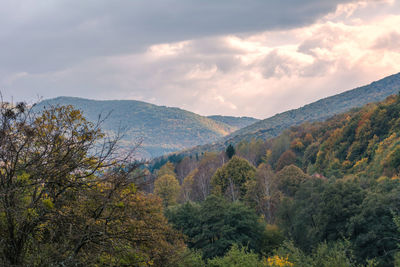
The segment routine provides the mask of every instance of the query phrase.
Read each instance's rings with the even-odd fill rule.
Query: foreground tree
[[[159,200],[138,193],[134,184],[136,176],[131,174],[138,169],[136,164],[130,164],[131,153],[122,156],[115,153],[118,139],[111,140],[104,137],[100,130],[101,120],[96,125],[86,121],[80,112],[70,107],[50,107],[34,112],[21,103],[15,106],[2,104],[0,110],[0,265],[11,266],[29,265],[34,266],[64,266],[109,263],[135,265],[155,262],[162,264],[182,246],[178,235],[166,225]]]

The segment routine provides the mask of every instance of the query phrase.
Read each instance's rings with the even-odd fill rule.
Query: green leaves
[[[209,260],[207,266],[214,267],[258,267],[265,266],[264,264],[257,254],[249,252],[243,247],[239,248],[238,245],[234,244],[224,257],[216,258]]]
[[[268,253],[279,245],[282,239],[275,229],[270,228],[266,229],[266,224],[257,216],[253,210],[249,208],[239,201],[231,203],[222,198],[212,195],[199,205],[190,203],[184,204],[178,207],[173,207],[167,211],[166,216],[176,229],[181,230],[188,238],[187,243],[190,248],[200,249],[203,253],[203,258],[207,259],[224,255],[230,248],[234,244],[245,246],[254,251],[263,255]]]
[[[246,188],[245,183],[249,180],[255,180],[255,169],[247,160],[234,156],[230,161],[216,171],[212,179],[212,185],[214,186],[214,190],[216,194],[225,195],[229,199],[233,201],[243,198],[246,193]]]
[[[178,180],[174,176],[167,174],[157,178],[157,179],[154,184],[154,193],[162,199],[165,207],[176,204],[179,196],[181,187],[180,186]]]

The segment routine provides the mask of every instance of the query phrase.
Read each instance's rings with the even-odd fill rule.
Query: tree
[[[228,147],[227,147],[225,152],[229,160],[235,155],[235,150],[232,144],[229,144]]]
[[[251,180],[246,183],[247,190],[246,195],[246,199],[249,204],[254,207],[259,214],[262,214],[265,219],[268,223],[274,223],[276,210],[281,197],[281,193],[278,189],[278,182],[276,176],[269,166],[263,163],[257,168],[255,180]]]
[[[176,177],[175,170],[174,172],[175,168],[174,166],[171,162],[167,162],[167,163],[163,165],[160,169],[159,171],[158,169],[157,176],[160,177],[166,175],[170,175]]]
[[[258,255],[255,253],[249,252],[244,248],[239,248],[235,243],[224,257],[217,257],[212,259],[208,261],[208,266],[215,267],[260,267],[265,266],[264,261],[260,260]]]
[[[130,162],[131,152],[124,156],[116,153],[118,139],[107,139],[100,130],[101,120],[96,124],[86,121],[82,114],[70,106],[52,107],[34,111],[21,102],[15,106],[0,105],[0,264],[7,266],[31,265],[36,266],[58,266],[89,265],[103,262],[105,258],[123,259],[138,263],[151,262],[165,263],[167,258],[183,247],[178,234],[167,226],[158,202],[137,192],[132,173],[138,170],[137,165]]]
[[[384,165],[385,169],[385,173],[389,176],[389,175],[393,176],[394,175],[399,174],[400,168],[400,147],[396,147],[395,149],[388,154],[386,159],[385,160]]]
[[[250,180],[253,180],[255,176],[255,169],[247,160],[234,156],[231,160],[216,171],[212,179],[212,184],[216,193],[221,194],[226,196],[233,201],[243,198],[246,193],[246,188],[245,183]]]
[[[398,249],[395,253],[394,258],[395,263],[394,261],[395,266],[399,266],[400,264],[400,251],[399,253],[400,245],[400,239],[397,239],[397,245]],[[397,214],[393,212],[392,211],[393,218],[394,216],[393,220],[397,228],[398,233],[400,233],[400,216]]]
[[[318,143],[313,143],[307,147],[304,153],[302,163],[303,164],[303,168],[305,169],[310,165],[315,164],[317,156],[317,152],[318,154],[320,144]]]
[[[276,168],[275,166],[276,171],[280,171],[282,169],[286,166],[290,165],[295,164],[297,159],[296,155],[293,151],[289,150],[287,150],[281,155],[276,164]]]
[[[275,229],[267,229],[266,224],[258,217],[254,211],[238,201],[232,203],[227,201],[223,198],[212,195],[199,205],[188,202],[188,203],[169,209],[166,215],[169,221],[173,224],[176,229],[181,231],[189,238],[187,243],[190,248],[198,249],[202,251],[204,259],[208,259],[218,256],[223,256],[230,248],[234,244],[245,246],[259,254],[263,255],[268,253],[279,246],[281,239],[280,235],[276,235]]]
[[[193,190],[194,177],[194,173],[193,172],[188,175],[188,176],[184,178],[181,188],[181,192],[180,197],[181,202],[187,202],[193,199],[193,194],[192,190]]]
[[[394,213],[399,213],[400,208],[400,184],[397,180],[388,180],[383,181],[366,194],[362,202],[358,208],[359,212],[353,212],[351,220],[347,225],[348,232],[354,247],[359,261],[363,262],[368,259],[376,258],[380,266],[389,266],[393,264],[393,258],[395,253],[398,248],[398,244],[400,239],[400,234],[397,227]]]
[[[268,158],[268,163],[274,168],[278,160],[283,153],[289,149],[290,145],[290,138],[289,133],[285,130],[280,136],[275,139],[274,140],[272,147],[271,152]]]
[[[179,257],[175,258],[169,266],[184,267],[189,267],[187,266],[194,267],[205,267],[206,265],[202,258],[202,255],[200,251],[190,250],[191,249],[186,249]]]
[[[278,189],[283,193],[288,196],[293,197],[297,191],[301,184],[310,179],[311,177],[304,173],[301,169],[294,165],[288,165],[290,166],[285,166],[282,170],[277,173],[278,182]]]
[[[105,240],[108,246],[108,250],[102,253],[98,262],[100,266],[147,266],[151,265],[160,266],[166,266],[180,260],[185,257],[184,252],[186,251],[182,235],[171,227],[164,216],[163,211],[163,206],[159,198],[151,194],[147,195],[141,192],[137,192],[128,196],[123,192],[120,200],[110,207],[110,213],[114,213],[115,219],[103,223],[107,224],[112,223],[114,230],[112,233],[116,237]],[[93,251],[99,248],[92,246]],[[103,227],[100,229],[108,229]]]
[[[261,162],[262,158],[265,154],[266,149],[265,144],[263,140],[259,139],[252,138],[249,143],[247,140],[243,140],[237,144],[236,149],[236,155],[247,160],[256,167]]]
[[[167,174],[166,174],[156,179],[154,186],[154,193],[162,199],[165,207],[176,204],[180,193],[181,188],[178,181],[174,176]]]
[[[197,167],[197,161],[196,161],[190,157],[186,157],[176,165],[176,170],[178,181],[182,184],[184,179]]]
[[[276,263],[268,266],[277,266],[310,267],[355,267],[360,266],[355,261],[349,242],[334,242],[328,243],[324,242],[317,244],[311,253],[307,254],[298,248],[291,242],[285,242],[276,252],[276,254],[268,259],[268,263]],[[370,266],[375,266],[372,263]],[[279,260],[272,260],[277,259]]]
[[[215,172],[222,164],[219,155],[212,153],[205,153],[198,166],[193,172],[193,184],[191,192],[192,192],[192,200],[197,201],[203,201],[210,195],[211,191],[211,181],[212,177]]]
[[[304,147],[305,147],[300,138],[296,138],[295,141],[294,139],[290,145],[290,148],[298,152],[299,152],[303,151]]]
[[[337,241],[343,238],[350,238],[349,232],[349,228],[352,217],[360,213],[360,206],[363,201],[365,196],[365,192],[357,182],[339,180],[334,182],[330,182],[319,179],[312,179],[300,185],[293,199],[285,200],[279,209],[278,215],[279,219],[279,224],[286,233],[291,236],[297,245],[306,252],[310,252],[315,245],[324,241]]]

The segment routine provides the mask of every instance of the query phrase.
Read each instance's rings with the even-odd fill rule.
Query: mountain
[[[321,241],[326,246],[326,242],[347,242],[347,249],[352,250],[352,258],[346,263],[332,263],[333,257],[326,257],[331,266],[368,266],[364,264],[366,260],[373,259],[377,266],[400,266],[393,261],[395,256],[385,251],[398,251],[400,236],[399,225],[400,211],[400,94],[388,96],[384,101],[372,103],[332,117],[323,122],[306,123],[290,128],[277,137],[262,141],[237,144],[236,154],[228,161],[223,152],[217,153],[208,153],[201,156],[180,158],[165,165],[156,173],[158,179],[162,179],[167,171],[178,178],[182,183],[182,191],[185,195],[184,204],[175,206],[168,214],[168,218],[175,228],[182,230],[191,238],[201,238],[198,229],[205,229],[204,225],[213,220],[198,222],[197,218],[206,217],[215,206],[220,208],[212,214],[222,214],[225,206],[220,205],[226,201],[233,203],[246,203],[268,222],[276,225],[283,235],[282,239],[289,238],[304,251],[312,251]],[[329,266],[321,264],[321,250],[316,249],[318,261],[314,266]],[[239,217],[245,210],[235,213],[235,219]],[[291,266],[305,266],[303,261]],[[346,253],[341,253],[338,258],[343,259]],[[335,249],[326,247],[330,254]],[[350,263],[356,261],[363,264],[357,265]],[[215,193],[223,197],[215,199]],[[312,213],[313,217],[304,215]]]
[[[294,164],[310,175],[317,173],[327,178],[342,178],[347,175],[377,179],[383,176],[390,178],[399,179],[400,169],[400,94],[388,96],[384,101],[371,103],[344,113],[338,114],[322,122],[305,123],[291,128],[275,138],[268,139],[264,142],[259,142],[251,148],[251,143],[236,147],[237,154],[257,166],[266,160],[273,170],[278,171],[289,165]],[[258,150],[256,146],[263,148]]]
[[[107,117],[102,126],[102,129],[109,134],[116,134],[120,128],[125,136],[121,142],[127,146],[142,139],[142,142],[139,153],[141,157],[149,158],[158,156],[197,145],[215,141],[228,134],[233,132],[241,127],[246,126],[257,120],[252,118],[240,118],[219,116],[205,117],[182,109],[155,105],[139,101],[129,100],[118,100],[102,101],[71,97],[59,97],[52,99],[44,100],[37,105],[37,108],[41,108],[51,105],[71,105],[82,111],[85,117],[90,121],[95,122],[101,113],[103,117]]]
[[[216,151],[224,149],[229,144],[236,144],[243,140],[251,140],[252,138],[265,140],[269,138],[277,136],[289,127],[299,125],[305,122],[322,121],[334,115],[342,113],[354,108],[360,107],[368,103],[380,101],[393,94],[397,94],[400,90],[400,72],[382,79],[365,86],[360,87],[332,96],[322,99],[297,109],[290,110],[260,121],[238,130],[228,135],[216,142],[201,146],[199,146],[183,152],[185,154],[200,153],[206,151]]]
[[[212,116],[208,116],[208,118],[212,119],[212,120],[224,123],[229,125],[238,129],[248,126],[260,120],[250,117],[236,117],[228,116],[214,115]]]

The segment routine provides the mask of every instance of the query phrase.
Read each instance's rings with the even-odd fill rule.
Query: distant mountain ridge
[[[164,154],[215,141],[228,134],[233,132],[241,127],[246,126],[256,121],[256,119],[246,117],[240,118],[233,117],[215,116],[206,117],[179,108],[160,106],[155,105],[144,102],[132,100],[95,100],[73,97],[58,97],[53,99],[44,100],[37,105],[37,108],[41,108],[51,105],[71,105],[82,111],[85,117],[90,121],[96,121],[99,115],[108,116],[102,126],[103,130],[109,134],[115,134],[119,129],[123,129],[124,137],[122,144],[127,146],[132,145],[132,142],[142,140],[139,153],[140,157],[150,158],[159,156]]]
[[[250,117],[238,117],[228,116],[214,115],[212,116],[206,116],[209,118],[215,121],[221,122],[229,125],[238,129],[248,126],[260,120]]]
[[[349,109],[360,107],[368,103],[381,101],[391,95],[399,93],[400,89],[400,73],[383,78],[368,85],[343,92],[339,94],[322,99],[297,109],[290,110],[282,113],[277,114],[271,117],[242,128],[224,137],[216,142],[196,147],[182,152],[184,154],[188,154],[199,153],[207,151],[219,151],[223,149],[229,144],[236,144],[244,139],[248,141],[253,138],[265,140],[277,136],[289,127],[299,125],[306,122],[322,121],[333,116],[351,110]]]

